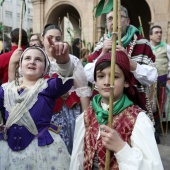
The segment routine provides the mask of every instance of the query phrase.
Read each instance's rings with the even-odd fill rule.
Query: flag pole
[[[18,48],[21,47],[22,36],[22,32],[23,20],[23,12],[25,1],[26,0],[22,0],[21,10],[20,15],[20,24],[19,31],[19,35]]]
[[[22,0],[21,10],[20,15],[20,21],[19,34],[18,47],[19,49],[21,47],[22,37],[22,31],[23,17],[23,10],[25,2],[25,0]],[[15,76],[17,80],[18,78],[19,73],[20,72],[16,71]],[[19,62],[16,66],[16,69],[17,71],[19,67]],[[18,85],[18,83],[15,84]]]
[[[96,30],[97,20],[94,16],[93,19],[94,19],[93,22],[94,20],[93,25],[93,50],[95,48],[96,42]],[[97,0],[95,0],[94,3],[94,7],[98,6],[97,5]]]
[[[111,66],[111,72],[110,89],[109,106],[109,110],[108,125],[111,129],[112,128],[113,110],[114,94],[114,84],[115,78],[114,80],[115,74],[115,64],[116,48],[117,32],[116,33],[117,29],[117,0],[113,0],[113,15],[114,21],[113,25],[112,40],[113,41],[112,45],[112,49]],[[110,168],[110,150],[108,149],[106,149],[106,155],[105,166],[105,170],[109,170]]]
[[[2,2],[2,43],[3,53],[5,53],[5,49],[4,46],[5,44],[4,39],[5,41],[4,32],[4,2],[2,0],[1,4]]]
[[[144,34],[143,28],[141,20],[141,18],[142,17],[138,16],[139,22],[141,28],[142,34],[142,36],[145,37]]]
[[[121,0],[118,0],[118,10],[117,8],[118,12],[118,44],[122,46],[121,37]]]

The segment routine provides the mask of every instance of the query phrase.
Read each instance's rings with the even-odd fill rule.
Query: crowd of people
[[[2,84],[0,87],[0,169],[14,170],[15,169],[28,169],[32,170],[36,169],[85,170],[105,170],[106,149],[110,150],[110,170],[162,170],[163,168],[157,145],[160,141],[159,137],[161,133],[160,126],[160,114],[165,113],[164,107],[166,102],[166,84],[170,85],[170,46],[162,41],[162,29],[158,24],[151,27],[149,31],[150,39],[149,41],[140,35],[139,30],[134,26],[130,24],[130,20],[127,9],[121,5],[121,36],[122,46],[116,44],[114,88],[113,119],[112,128],[108,127],[109,102],[111,83],[110,85],[111,73],[111,57],[113,22],[113,9],[106,14],[106,20],[108,33],[103,35],[99,41],[91,54],[87,48],[82,48],[82,39],[76,38],[71,46],[62,40],[62,32],[60,28],[54,24],[46,24],[41,34],[32,33],[28,41],[27,33],[22,29],[22,38],[21,47],[18,48],[19,34],[19,28],[14,29],[10,34],[12,47],[11,51],[0,55],[0,80]],[[156,99],[158,99],[160,106],[157,106]],[[155,93],[150,93],[152,87]],[[89,84],[93,84],[93,89]]]

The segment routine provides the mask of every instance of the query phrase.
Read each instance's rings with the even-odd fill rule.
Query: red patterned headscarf
[[[130,71],[130,65],[128,56],[122,51],[118,50],[116,52],[116,57],[115,62],[120,68],[123,72],[125,77],[126,82],[129,83],[129,87],[124,89],[124,93],[128,96],[131,101],[132,99],[132,101],[143,109],[146,110],[145,104],[143,99],[142,101],[142,98],[140,94],[136,88],[132,83],[132,78],[133,74]],[[96,68],[100,66],[101,63],[106,62],[111,62],[111,52],[109,52],[100,57],[97,61],[95,65],[94,74],[94,80],[96,80]]]

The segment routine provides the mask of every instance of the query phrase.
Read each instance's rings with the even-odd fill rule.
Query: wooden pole
[[[3,1],[2,8],[2,49],[4,54],[5,52],[5,48],[4,47],[5,43],[5,39],[4,34],[5,34],[4,29],[4,3]]]
[[[19,35],[18,48],[21,47],[22,35],[22,31],[23,17],[23,12],[25,0],[22,0],[21,10],[20,15],[20,24],[19,31]]]
[[[170,105],[170,98],[168,102],[168,107],[166,117],[166,138],[168,134],[168,123],[169,119]],[[169,97],[168,95],[167,97]]]
[[[95,48],[96,42],[96,28],[97,20],[94,16],[93,32],[93,50]],[[97,4],[97,0],[94,1],[94,6],[98,5]]]
[[[95,48],[96,42],[96,18],[94,18],[94,22],[93,35],[93,48]]]
[[[145,37],[142,24],[141,19],[140,15],[139,17],[138,15],[139,22],[141,29],[143,38],[144,37]]]
[[[19,34],[18,47],[19,49],[21,47],[22,35],[22,30],[23,16],[23,12],[25,0],[22,0],[21,10],[20,15],[20,21]],[[16,71],[15,76],[15,79],[17,80],[19,76],[19,73],[20,72]],[[16,69],[17,71],[18,70],[19,66],[19,62],[16,66]],[[18,85],[20,84],[16,81],[15,81],[16,85]]]
[[[160,120],[160,124],[161,128],[164,141],[164,146],[166,143],[166,142],[164,130],[162,122],[162,117],[160,108],[158,98],[156,96],[156,101],[158,109],[159,118]]]
[[[115,79],[114,81],[115,73],[115,60],[116,52],[116,48],[117,32],[116,34],[117,28],[117,0],[113,0],[114,7],[112,8],[114,9],[113,12],[114,23],[113,24],[112,41],[113,41],[112,45],[112,49],[111,66],[111,72],[110,89],[109,106],[109,110],[108,125],[111,129],[112,126],[113,112],[114,93],[114,83]],[[106,149],[106,157],[105,166],[105,170],[109,170],[110,168],[110,150],[108,149]]]
[[[60,29],[60,16],[58,19],[58,26]]]
[[[122,47],[121,36],[121,0],[118,0],[118,45],[121,45]]]

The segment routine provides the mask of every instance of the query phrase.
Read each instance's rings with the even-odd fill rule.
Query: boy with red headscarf
[[[92,105],[77,118],[76,123],[72,156],[71,161],[70,170],[74,169],[75,170],[82,169],[87,170],[91,169],[95,170],[99,169],[104,170],[105,168],[106,149],[111,150],[110,166],[110,170],[131,170],[133,169],[162,170],[163,168],[154,136],[154,131],[153,124],[144,111],[146,109],[145,104],[141,103],[141,96],[131,82],[132,76],[130,70],[129,60],[127,56],[124,52],[120,50],[116,52],[115,79],[114,88],[113,121],[112,128],[107,127],[109,110],[110,83],[111,61],[111,53],[106,53],[96,62],[94,72],[94,79],[98,88],[99,94],[94,96],[92,103]]]

